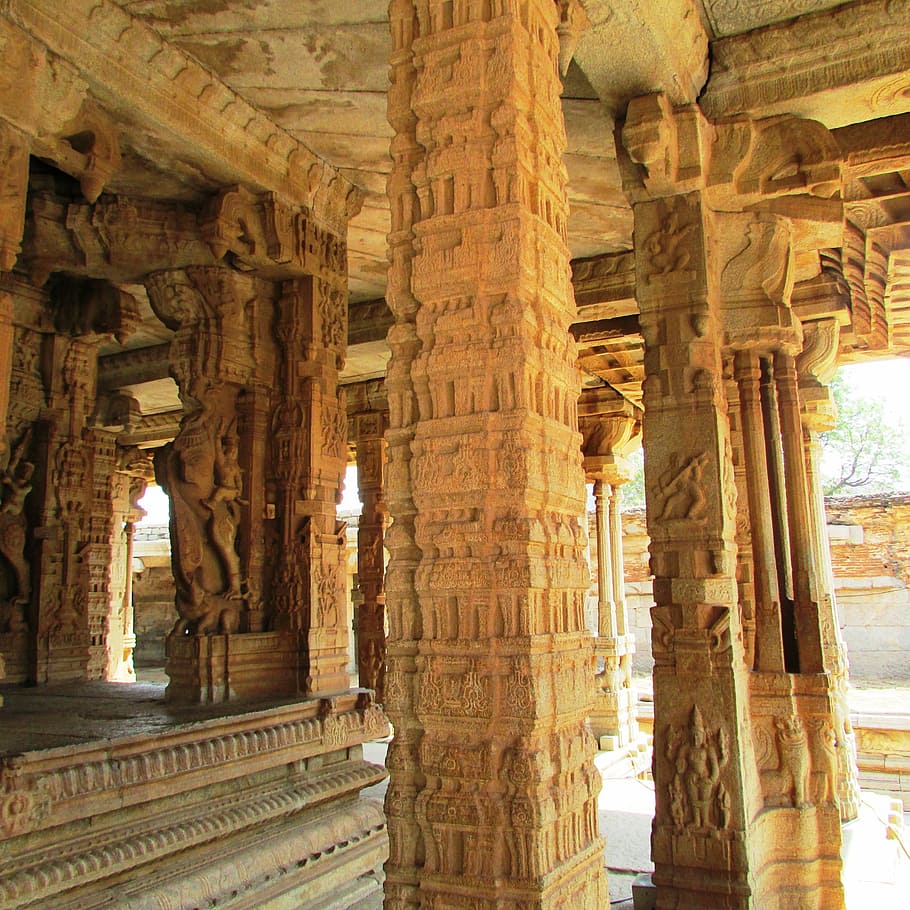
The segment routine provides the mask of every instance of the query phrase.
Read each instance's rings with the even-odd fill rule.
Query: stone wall
[[[891,497],[871,496],[832,500],[827,502],[828,530],[837,589],[838,606],[848,647],[851,673],[855,678],[884,679],[910,677],[910,510],[910,495]]]
[[[847,646],[852,678],[868,680],[910,679],[910,495],[888,497],[876,495],[828,500],[826,506],[839,616]],[[650,634],[651,583],[648,566],[648,543],[643,509],[623,513],[626,595],[631,626],[636,636],[635,673],[650,674],[652,664]]]

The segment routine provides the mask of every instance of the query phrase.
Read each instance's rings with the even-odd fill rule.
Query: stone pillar
[[[387,805],[391,853],[387,869],[387,908],[466,905],[523,908],[602,906],[607,899],[596,817],[599,778],[591,762],[593,743],[585,731],[592,667],[590,640],[583,624],[585,530],[580,525],[584,496],[576,412],[577,376],[567,330],[571,320],[562,125],[556,69],[558,8],[553,2],[453,4],[393,0],[390,12],[393,46],[389,115],[393,127],[389,302],[397,323],[390,333],[388,502],[392,519],[387,593],[390,619],[386,703],[396,728]]]
[[[634,192],[636,283],[645,348],[644,432],[647,515],[655,605],[652,609],[652,646],[654,657],[654,776],[657,801],[651,848],[659,905],[692,908],[752,908],[754,861],[749,826],[761,803],[748,737],[748,697],[735,572],[735,496],[723,384],[720,338],[719,274],[709,251],[717,225],[702,193],[671,185],[661,194]],[[623,137],[635,160],[642,158],[634,118],[652,99],[633,100]],[[695,116],[691,124],[692,160],[699,164],[705,125]]]
[[[850,721],[848,700],[849,664],[846,645],[841,634],[835,596],[835,587],[820,470],[822,449],[819,435],[836,426],[836,406],[827,385],[834,377],[840,329],[833,319],[805,323],[803,350],[797,360],[799,386],[814,552],[818,571],[816,599],[819,605],[821,634],[825,665],[832,678],[833,720],[837,751],[837,794],[842,822],[857,817],[860,803],[855,735]]]
[[[228,641],[207,639],[208,633],[226,637],[240,629],[249,608],[249,592],[237,542],[247,503],[241,459],[251,443],[249,437],[241,441],[238,423],[238,397],[253,375],[252,336],[247,312],[257,293],[253,278],[219,266],[152,273],[145,281],[155,313],[176,333],[171,345],[171,367],[185,411],[176,439],[156,455],[156,477],[169,496],[171,540],[178,620],[167,641],[169,684],[166,697],[176,701],[222,701],[230,697],[232,686],[227,673],[218,673],[219,682],[213,682],[212,659],[228,664],[223,650],[229,650]]]
[[[383,479],[385,463],[384,414],[377,412],[355,415],[354,420],[359,497],[363,507],[358,526],[358,585],[362,599],[357,608],[358,664],[360,686],[375,689],[377,701],[383,704],[386,649],[384,567],[384,541],[386,521],[386,508],[383,489]]]
[[[612,536],[610,532],[610,506],[612,498],[612,486],[597,478],[594,482],[593,494],[595,502],[595,511],[598,605],[598,638],[615,639],[617,634],[616,605],[614,598]],[[606,485],[606,495],[603,489]]]
[[[36,613],[35,681],[41,684],[86,679],[90,647],[88,596],[90,584],[90,518],[93,500],[94,450],[84,430],[94,408],[95,382],[97,356],[95,344],[57,334],[46,338],[45,359],[49,401],[48,417],[37,421],[33,443],[36,449],[35,489],[37,494],[35,567],[32,603]]]
[[[89,679],[110,678],[111,658],[118,652],[122,652],[122,641],[114,619],[114,629],[111,628],[113,602],[117,600],[116,616],[119,616],[123,595],[113,598],[114,590],[122,590],[123,555],[122,510],[117,511],[115,500],[119,485],[116,478],[119,456],[115,433],[94,426],[87,434],[87,442],[93,449],[92,496],[89,517],[89,544],[86,551],[89,570],[89,586],[87,596],[87,606],[90,641],[87,675]]]
[[[348,631],[346,619],[345,525],[337,523],[336,510],[346,462],[347,418],[343,390],[338,389],[338,370],[343,362],[346,314],[344,293],[338,285],[325,279],[310,276],[283,282],[276,328],[282,359],[283,392],[273,415],[274,438],[273,467],[279,482],[278,518],[281,547],[277,561],[274,629],[300,630],[306,640],[305,691],[333,693],[348,688]]]
[[[645,348],[645,466],[656,606],[652,611],[655,660],[655,779],[658,803],[652,841],[659,906],[788,909],[796,899],[809,908],[843,907],[834,772],[831,690],[820,646],[820,615],[814,595],[812,537],[793,357],[802,343],[802,330],[790,306],[794,255],[827,244],[843,217],[839,201],[826,201],[841,180],[836,142],[819,123],[783,119],[707,124],[696,106],[673,110],[661,95],[632,100],[622,135],[629,158],[623,161],[625,184],[634,204],[637,290]],[[783,179],[773,168],[783,147],[800,173]],[[749,656],[743,648],[743,632],[754,618],[757,644]],[[752,589],[756,571],[763,574],[751,593],[756,615],[745,610],[738,593]],[[737,497],[734,451],[747,462]],[[797,192],[818,197],[810,203],[784,197]],[[791,871],[795,856],[801,861],[798,882]],[[781,600],[779,633],[775,595]]]
[[[2,163],[2,191],[0,195],[0,273],[12,270],[21,249],[29,170],[29,142],[27,137],[10,124],[0,120],[0,159]],[[12,441],[6,438],[7,417],[13,356],[13,303],[11,294],[4,288],[0,288],[0,471],[5,473],[9,464]],[[5,678],[5,662],[0,652],[0,682]],[[7,521],[0,520],[0,536],[5,536]],[[0,707],[3,702],[0,696]]]
[[[37,438],[36,421],[47,406],[47,396],[41,368],[42,335],[25,327],[15,326],[11,351],[9,399],[3,438],[9,447],[0,463],[0,548],[3,594],[0,598],[0,652],[3,656],[9,681],[23,682],[35,675],[35,623],[37,615],[32,596],[34,592],[30,555],[34,554],[39,492],[33,489],[36,484]],[[30,286],[29,290],[36,298],[34,312],[42,312],[46,301]],[[21,283],[7,280],[10,288],[9,297],[18,296],[23,290]]]
[[[631,660],[635,650],[635,639],[628,629],[622,547],[621,486],[632,476],[628,456],[640,445],[641,411],[609,387],[584,391],[579,402],[580,426],[583,436],[584,465],[586,476],[594,479],[598,593],[598,634],[594,644],[597,663],[596,697],[590,718],[592,729],[602,750],[614,750],[635,744],[638,737],[635,693],[632,687]]]
[[[748,529],[747,539],[737,541],[740,547],[739,562],[741,568],[746,567],[752,611],[751,634],[745,619],[744,626],[747,666],[752,669],[781,672],[785,670],[780,594],[778,586],[777,563],[769,497],[770,486],[760,388],[761,370],[760,359],[754,351],[742,350],[735,355],[733,373],[740,404],[739,422],[743,451],[741,470],[748,506],[749,522],[742,525]],[[744,581],[741,576],[741,592]]]

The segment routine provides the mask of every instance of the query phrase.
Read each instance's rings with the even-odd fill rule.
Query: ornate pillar
[[[646,483],[656,606],[653,611],[655,667],[655,781],[658,793],[653,845],[659,906],[788,909],[796,898],[812,908],[842,907],[830,683],[820,646],[820,616],[813,578],[815,568],[794,362],[803,334],[790,306],[794,255],[825,244],[842,220],[841,203],[828,199],[840,183],[837,146],[822,125],[783,118],[708,125],[695,106],[673,110],[661,96],[633,100],[622,136],[631,160],[624,162],[626,184],[634,203],[637,286],[646,351],[645,413]],[[798,176],[774,169],[785,148]],[[800,880],[795,883],[787,865],[800,856]],[[734,451],[744,463],[737,497]],[[755,631],[754,646],[742,647],[751,622]],[[787,842],[786,857],[776,846]]]
[[[387,869],[387,908],[464,905],[521,908],[601,905],[607,901],[596,818],[599,778],[591,763],[593,741],[585,733],[593,655],[583,619],[585,533],[579,522],[584,500],[576,415],[577,377],[568,329],[571,320],[562,124],[556,71],[558,8],[553,2],[452,4],[393,0],[390,12],[393,40],[389,117],[395,131],[390,192],[392,219],[389,301],[395,317],[388,382],[390,413],[388,488],[391,562],[387,592],[390,620],[386,703],[396,728],[387,805],[391,854]]]
[[[850,821],[858,815],[860,801],[855,736],[850,719],[848,699],[849,665],[846,645],[842,637],[835,596],[835,586],[820,469],[822,449],[819,434],[834,428],[837,419],[836,406],[827,385],[834,377],[839,338],[839,327],[833,319],[805,323],[803,349],[797,360],[801,409],[814,551],[818,570],[816,598],[819,606],[822,645],[826,667],[831,674],[837,756],[837,791],[841,821]]]
[[[33,588],[30,555],[34,556],[33,543],[39,508],[36,504],[40,493],[32,489],[36,483],[36,422],[48,402],[41,366],[42,335],[23,326],[15,326],[11,352],[9,399],[3,438],[7,446],[0,462],[0,581],[5,592],[0,597],[0,652],[3,656],[8,679],[19,683],[33,677],[35,670],[35,624],[37,612],[33,605]],[[10,297],[19,296],[23,287],[11,281]],[[35,311],[41,312],[46,301],[42,298],[36,301]],[[28,289],[38,297],[34,288]]]
[[[620,487],[632,476],[628,457],[640,444],[642,411],[609,387],[584,391],[579,402],[579,423],[583,438],[584,467],[586,476],[594,479],[595,519],[597,550],[598,610],[598,633],[595,642],[595,656],[597,661],[596,696],[590,717],[592,729],[602,749],[610,751],[634,745],[638,737],[635,694],[633,689],[631,660],[635,650],[634,634],[629,632],[625,594],[620,503]]]
[[[156,455],[156,479],[169,495],[172,557],[176,588],[176,606],[179,618],[167,641],[169,683],[167,696],[170,700],[217,701],[228,699],[232,683],[221,674],[215,684],[208,664],[214,660],[223,664],[228,643],[223,639],[241,628],[249,608],[249,593],[237,543],[247,504],[241,460],[248,450],[250,438],[240,441],[237,399],[253,373],[252,338],[247,310],[257,294],[253,279],[224,267],[198,267],[151,274],[145,281],[155,313],[176,333],[171,345],[171,367],[185,411],[176,439]],[[208,639],[207,633],[217,633],[218,641]]]
[[[760,793],[748,735],[748,694],[736,584],[735,499],[720,334],[721,315],[720,266],[711,253],[719,227],[697,179],[683,180],[675,167],[677,149],[669,149],[665,171],[659,162],[668,139],[667,120],[685,130],[687,166],[694,177],[704,166],[710,128],[695,107],[671,114],[660,96],[633,99],[621,137],[631,157],[624,179],[635,216],[636,291],[645,346],[644,433],[647,515],[655,605],[651,610],[655,723],[653,771],[657,796],[652,838],[653,877],[660,905],[687,908],[752,908],[755,858],[749,825],[760,808]]]
[[[85,679],[87,673],[90,645],[88,608],[90,523],[93,495],[93,448],[84,430],[94,408],[96,358],[96,344],[58,335],[46,337],[46,355],[49,404],[48,416],[38,421],[34,432],[36,452],[35,484],[38,504],[36,514],[35,589],[31,600],[36,613],[35,681],[39,683]]]
[[[346,319],[344,291],[335,282],[310,276],[283,282],[276,327],[281,355],[281,392],[273,416],[273,467],[277,481],[280,550],[277,559],[274,628],[300,631],[306,641],[305,691],[314,692],[336,692],[348,688],[345,577],[346,526],[336,520],[336,506],[346,464],[347,418],[343,390],[338,389],[337,378],[343,356]]]
[[[112,606],[115,599],[119,603],[116,613],[119,617],[122,594],[114,599],[114,592],[122,590],[123,555],[122,510],[119,515],[115,502],[119,485],[116,473],[120,461],[115,432],[95,426],[87,434],[87,444],[92,447],[93,474],[91,480],[92,495],[89,517],[89,544],[86,551],[89,570],[89,586],[87,596],[87,606],[90,642],[87,675],[90,680],[110,678],[110,660],[113,655],[123,650],[116,619],[111,629]]]
[[[24,221],[29,169],[29,145],[27,137],[10,124],[0,120],[0,166],[2,185],[0,192],[0,272],[9,272],[13,267],[20,251]],[[13,443],[6,434],[13,353],[13,299],[8,289],[0,287],[0,470],[6,478]],[[10,519],[0,518],[0,537],[4,548],[13,546],[13,541],[6,541],[8,525],[10,535],[17,534]],[[0,652],[0,681],[5,678],[4,656]],[[0,615],[0,623],[8,626],[8,620]],[[21,622],[21,616],[13,622]],[[14,610],[12,603],[8,609]]]
[[[386,508],[384,497],[385,442],[384,437],[385,415],[379,412],[357,414],[353,420],[354,424],[359,498],[363,506],[358,526],[358,584],[362,599],[357,612],[359,682],[361,686],[375,690],[377,701],[383,704],[386,649],[384,569],[384,541],[386,522]]]

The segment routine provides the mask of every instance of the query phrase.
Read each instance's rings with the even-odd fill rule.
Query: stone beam
[[[850,125],[832,131],[833,135],[844,156],[845,176],[856,178],[870,177],[893,172],[910,171],[910,113]]]
[[[394,320],[385,298],[349,303],[348,312],[348,344],[353,345],[370,343],[384,339]]]
[[[575,323],[570,326],[570,331],[580,344],[591,344],[626,338],[632,340],[638,335],[640,345],[641,330],[637,314]]]
[[[579,321],[598,319],[610,319],[637,313],[638,307],[635,298],[635,283],[634,258],[631,252],[616,253],[571,261],[572,281]]]
[[[661,90],[679,104],[695,101],[708,75],[708,38],[696,0],[667,0],[660,4],[637,0],[620,4],[606,0],[585,0],[584,5],[591,25],[579,35],[574,59],[610,113],[622,113],[630,98]]]
[[[76,92],[88,90],[115,119],[166,140],[168,150],[217,186],[238,183],[257,190],[273,191],[296,204],[307,205],[316,218],[344,237],[347,219],[360,199],[359,191],[335,170],[184,52],[162,39],[158,33],[111,0],[76,0],[63,5],[53,0],[11,0],[3,5],[5,17],[41,44],[31,53],[34,65],[49,69],[49,59],[60,58]],[[11,74],[13,85],[21,80],[22,72]]]
[[[123,446],[138,446],[142,448],[156,448],[171,441],[176,437],[183,414],[183,409],[142,416],[139,421],[135,423],[118,435],[118,443]]]
[[[759,117],[788,114],[817,119],[830,128],[906,112],[910,107],[907,91],[906,73],[910,66],[910,0],[865,0],[712,42],[712,74],[699,104],[712,120],[744,113]]]
[[[169,377],[170,352],[170,343],[165,343],[144,348],[134,349],[100,357],[98,363],[98,392],[110,392],[127,386]]]

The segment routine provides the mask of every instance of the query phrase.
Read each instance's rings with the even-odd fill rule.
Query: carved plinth
[[[296,694],[302,689],[298,634],[294,632],[267,632],[232,635],[185,635],[173,633],[167,637],[166,650],[167,658],[166,671],[170,681],[166,691],[166,700],[175,703],[214,703]]]
[[[358,798],[360,791],[383,780],[385,770],[363,760],[361,743],[388,734],[387,719],[364,693],[351,693],[333,700],[313,699],[235,716],[205,719],[186,709],[169,720],[151,712],[156,735],[127,736],[0,758],[0,910],[26,906],[48,910],[97,910],[114,905],[139,910],[164,907],[235,906],[347,907],[379,890],[380,868],[387,854],[385,823],[379,802]]]

